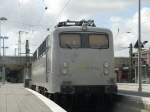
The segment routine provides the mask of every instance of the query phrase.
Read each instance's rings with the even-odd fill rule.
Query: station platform
[[[55,112],[53,111],[41,100],[35,95],[31,92],[27,90],[27,89],[23,87],[23,84],[4,84],[6,85],[1,85],[0,88],[0,112]]]
[[[138,92],[138,84],[132,83],[119,83],[117,84],[118,88],[118,92],[122,94],[131,95],[143,97],[150,97],[150,84],[142,84],[142,92]]]

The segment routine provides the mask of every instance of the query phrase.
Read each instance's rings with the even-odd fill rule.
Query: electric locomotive
[[[113,47],[113,38],[112,33],[109,29],[101,28],[97,28],[93,20],[70,21],[68,20],[63,22],[59,22],[55,28],[34,53],[34,60],[32,64],[32,84],[34,87],[38,87],[38,91],[42,93],[42,94],[46,94],[57,103],[67,108],[67,105],[71,104],[79,104],[79,102],[83,103],[83,100],[89,102],[94,102],[94,101],[98,102],[104,98],[103,96],[107,96],[107,98],[113,94],[117,92],[116,79],[114,72],[113,61],[114,52]]]

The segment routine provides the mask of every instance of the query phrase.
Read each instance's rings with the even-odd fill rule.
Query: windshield
[[[80,35],[76,34],[62,34],[60,40],[60,44],[62,48],[79,48],[80,46]]]
[[[105,34],[88,34],[84,33],[86,34],[61,34],[60,37],[60,47],[63,48],[71,48],[69,49],[76,48],[92,48],[97,49],[95,48],[100,49],[107,49],[109,47],[109,43],[108,36]]]
[[[89,44],[91,48],[108,48],[108,37],[107,39],[106,35],[95,34],[93,35],[89,35]]]

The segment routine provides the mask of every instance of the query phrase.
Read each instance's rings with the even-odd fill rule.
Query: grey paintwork
[[[101,28],[92,27],[88,27],[87,32],[105,33],[109,35],[109,49],[90,49],[86,48],[80,49],[81,48],[75,49],[68,49],[60,48],[59,43],[59,34],[63,32],[78,32],[85,33],[85,31],[82,31],[82,27],[74,26],[72,26],[68,27],[63,27],[57,28],[52,32],[50,38],[49,36],[49,41],[50,45],[49,46],[49,50],[47,53],[47,59],[48,63],[47,66],[48,82],[46,82],[46,75],[45,64],[41,64],[47,62],[41,61],[45,58],[41,59],[38,59],[38,61],[33,63],[32,70],[32,75],[33,83],[39,86],[39,85],[48,88],[48,89],[50,93],[60,92],[60,86],[65,82],[70,82],[71,85],[113,85],[112,80],[116,78],[115,77],[113,69],[113,37],[111,31],[107,29]],[[104,75],[104,63],[107,63],[105,62],[109,63],[109,75]],[[68,72],[66,73],[61,72],[65,69]]]

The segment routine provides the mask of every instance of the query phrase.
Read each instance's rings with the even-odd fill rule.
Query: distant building
[[[115,66],[115,71],[117,78],[117,82],[128,82],[129,74],[129,57],[115,57],[114,60],[114,66],[115,64],[114,68]]]
[[[133,57],[132,61],[132,65],[131,67],[131,62],[130,57],[116,57],[114,58],[115,72],[117,77],[117,81],[120,82],[138,82],[138,52],[134,52],[132,56],[133,56],[132,59]],[[150,83],[150,49],[143,50],[142,48],[141,55],[141,68],[142,82],[145,83]],[[132,72],[130,72],[131,70],[132,67]],[[146,81],[148,82],[145,82]]]
[[[142,49],[141,54],[142,65],[146,65],[146,64],[150,65],[150,50],[143,50]],[[137,59],[136,60],[135,60],[134,64],[137,64],[139,62],[137,61],[138,59],[138,52],[134,52],[136,53],[133,53],[133,58]]]

